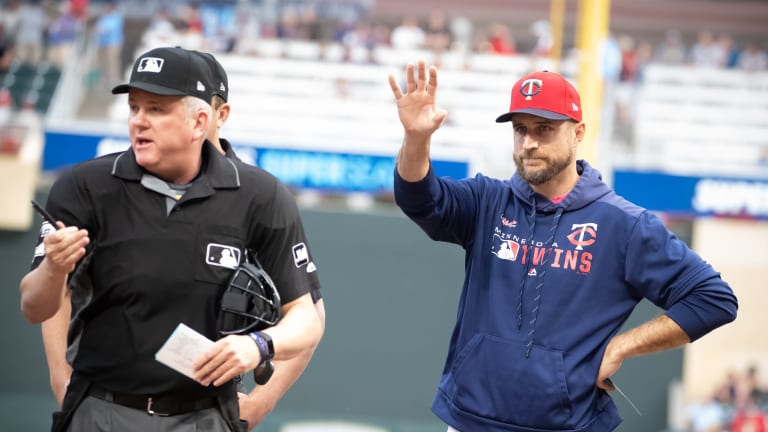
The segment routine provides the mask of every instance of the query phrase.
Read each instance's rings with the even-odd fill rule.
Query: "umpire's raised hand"
[[[64,299],[67,275],[74,270],[76,263],[86,255],[86,247],[90,241],[87,231],[73,226],[66,227],[62,222],[58,221],[57,225],[59,229],[48,234],[43,241],[45,257],[40,266],[25,276],[20,284],[21,294],[21,308],[26,319],[33,323],[39,323],[46,320],[55,314]]]

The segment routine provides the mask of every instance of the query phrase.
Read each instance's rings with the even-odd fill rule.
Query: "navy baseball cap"
[[[502,114],[497,118],[495,122],[510,122],[514,113],[525,113],[553,120],[570,120],[581,122],[582,114],[579,94],[573,85],[563,76],[554,72],[542,71],[529,74],[517,81],[512,90],[509,112]]]
[[[158,95],[179,96],[193,96],[201,99],[209,104],[214,93],[210,68],[205,60],[193,51],[177,47],[164,47],[152,49],[139,56],[132,67],[129,83],[118,85],[111,90],[113,94],[128,93],[129,89],[134,88]]]
[[[228,99],[228,77],[226,72],[220,63],[212,54],[205,52],[200,52],[194,51],[203,58],[209,66],[212,76],[212,91],[214,95],[218,95],[226,102]]]

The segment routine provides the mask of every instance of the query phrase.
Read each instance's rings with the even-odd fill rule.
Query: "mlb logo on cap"
[[[579,94],[570,82],[561,75],[553,72],[545,71],[539,71],[528,75],[520,79],[514,86],[511,93],[510,111],[497,117],[496,122],[510,122],[514,113],[524,113],[554,120],[570,120],[581,122],[582,114]]]
[[[215,89],[212,83],[212,73],[206,61],[201,57],[197,51],[187,50],[180,47],[162,47],[153,49],[143,54],[135,61],[130,78],[128,83],[119,85],[112,89],[112,94],[128,93],[131,88],[142,90],[153,94],[169,96],[194,96],[210,104]]]
[[[164,61],[162,58],[150,57],[146,57],[141,59],[136,72],[150,72],[159,73],[161,72]]]

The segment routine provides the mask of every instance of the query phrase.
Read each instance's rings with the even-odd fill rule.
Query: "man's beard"
[[[546,168],[527,173],[522,162],[522,153],[514,156],[514,160],[518,175],[530,185],[537,186],[545,183],[551,180],[571,165],[574,159],[575,155],[573,148],[569,147],[567,153],[556,159],[548,158],[543,159],[546,163]]]

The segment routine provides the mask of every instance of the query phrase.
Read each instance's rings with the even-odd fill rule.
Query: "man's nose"
[[[136,111],[132,113],[129,119],[129,123],[132,125],[136,125],[139,126],[145,124],[146,120],[143,110],[136,110]]]
[[[532,137],[531,134],[525,134],[523,138],[523,142],[522,145],[523,149],[533,149],[538,147],[538,140]]]

